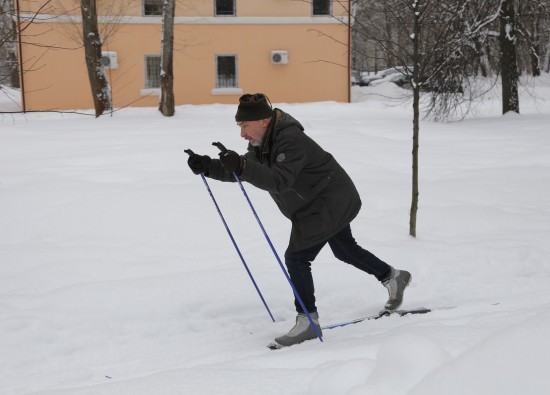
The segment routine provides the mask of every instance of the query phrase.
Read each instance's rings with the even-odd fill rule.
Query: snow
[[[537,80],[535,89],[521,91],[522,114],[501,115],[498,91],[487,94],[474,119],[445,123],[422,122],[420,134],[420,203],[416,240],[407,235],[411,190],[412,111],[403,91],[392,83],[353,89],[354,103],[276,104],[302,122],[308,134],[334,155],[354,179],[365,205],[351,227],[358,242],[392,265],[414,274],[403,307],[453,307],[422,315],[390,317],[325,331],[323,344],[317,340],[273,352],[265,345],[294,325],[292,294],[237,184],[208,181],[229,226],[277,322],[272,323],[238,257],[202,181],[187,169],[185,149],[216,156],[213,140],[244,153],[245,145],[234,122],[235,105],[179,106],[175,117],[165,119],[156,108],[129,108],[98,119],[72,114],[3,115],[0,129],[0,394],[275,394],[420,395],[548,393],[546,375],[550,352],[550,133],[550,92],[550,78],[546,75]],[[313,264],[321,323],[325,325],[376,313],[385,302],[386,292],[373,278],[335,260],[327,247]],[[287,245],[290,226],[266,193],[243,184],[280,256]]]
[[[17,90],[6,86],[0,85],[0,112],[14,112],[21,111],[20,92]]]

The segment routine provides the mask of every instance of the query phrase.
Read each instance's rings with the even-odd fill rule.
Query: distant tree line
[[[519,112],[519,102],[516,96],[519,75],[539,76],[543,72],[550,72],[550,0],[355,0],[352,27],[354,46],[352,60],[353,67],[358,70],[372,72],[397,66],[410,66],[411,72],[415,61],[421,61],[420,76],[415,82],[427,86],[437,86],[448,87],[459,83],[468,85],[466,78],[473,76],[501,76],[503,87],[503,112],[512,111]],[[420,37],[415,36],[414,25],[417,15],[420,23]],[[418,53],[414,53],[415,39],[419,43]],[[436,115],[442,116],[441,111],[435,111]],[[418,15],[411,11],[414,6]]]
[[[501,16],[506,18],[500,11],[507,7],[513,14],[516,26],[517,40],[518,69],[520,74],[539,76],[541,71],[550,72],[550,0],[486,0],[464,1],[443,0],[439,2],[451,9],[453,4],[463,4],[461,19],[463,24],[455,24],[453,28],[459,36],[468,41],[471,48],[472,69],[477,73],[485,76],[499,72],[500,49],[499,44]],[[386,68],[397,66],[396,54],[403,54],[407,47],[407,33],[402,26],[394,23],[395,7],[402,9],[404,1],[396,2],[381,0],[354,0],[354,21],[352,27],[354,43],[353,64],[357,70],[374,72]],[[467,36],[463,35],[474,20],[485,16],[485,23]],[[377,39],[390,38],[395,47],[393,51],[389,51],[377,44]],[[440,23],[445,23],[446,16],[441,15]]]

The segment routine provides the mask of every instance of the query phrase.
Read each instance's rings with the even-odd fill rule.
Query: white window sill
[[[214,95],[233,95],[240,94],[244,93],[242,88],[216,88],[211,90],[211,94]]]
[[[140,94],[143,96],[160,96],[161,92],[161,89],[159,88],[145,88],[147,89],[142,89],[140,90]]]

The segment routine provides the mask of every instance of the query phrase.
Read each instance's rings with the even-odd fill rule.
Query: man
[[[295,306],[298,313],[295,326],[285,335],[275,339],[276,347],[285,347],[316,338],[321,332],[315,300],[311,264],[324,245],[328,244],[337,258],[377,278],[388,290],[389,298],[382,313],[395,311],[402,303],[404,291],[411,279],[410,272],[395,269],[358,245],[352,236],[350,224],[360,210],[361,202],[358,192],[349,176],[333,157],[305,134],[302,125],[290,115],[277,108],[273,109],[267,97],[261,93],[241,95],[235,119],[241,131],[241,137],[249,141],[248,152],[242,156],[233,151],[221,152],[219,160],[195,154],[189,156],[188,163],[194,174],[204,173],[208,177],[223,181],[235,181],[231,173],[235,172],[244,181],[269,192],[282,213],[293,222],[289,244],[284,256],[289,275],[313,322],[314,328],[300,304],[295,297]]]

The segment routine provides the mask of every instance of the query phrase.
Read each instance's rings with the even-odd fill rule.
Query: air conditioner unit
[[[102,61],[104,68],[117,69],[118,67],[117,52],[111,51],[102,51]]]
[[[271,63],[274,64],[287,64],[288,62],[288,52],[284,50],[276,50],[271,52]]]

